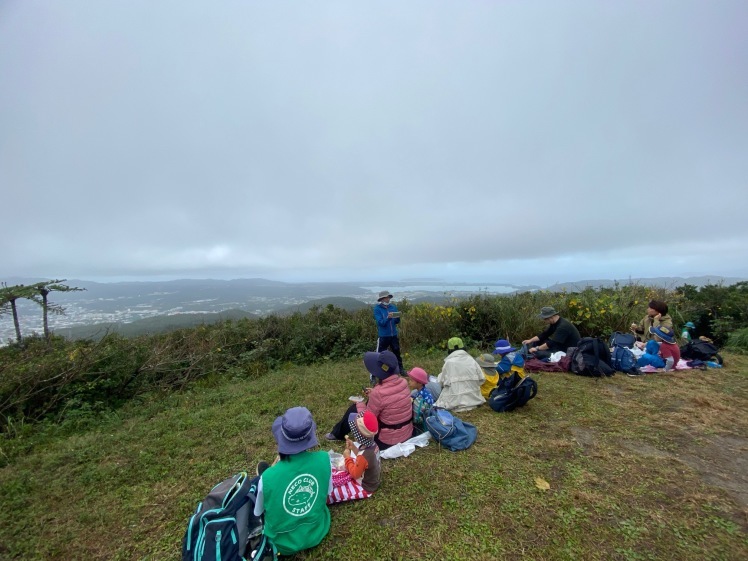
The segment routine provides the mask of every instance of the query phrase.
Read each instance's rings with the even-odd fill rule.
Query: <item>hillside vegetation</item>
[[[284,316],[292,315],[294,313],[304,313],[308,312],[314,308],[324,308],[331,305],[337,308],[348,311],[357,311],[371,308],[371,304],[368,304],[358,299],[350,297],[329,297],[310,300],[301,304],[289,306],[275,312],[275,315]]]

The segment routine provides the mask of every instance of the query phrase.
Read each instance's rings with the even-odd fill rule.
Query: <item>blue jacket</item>
[[[525,363],[523,357],[518,353],[514,352],[510,352],[502,356],[501,361],[497,365],[496,370],[502,375],[508,374],[510,372],[513,365],[519,368],[524,368]]]
[[[640,356],[637,361],[637,366],[640,367],[650,365],[656,368],[665,368],[665,362],[659,354],[659,343],[651,339],[646,344],[645,349],[645,353]]]
[[[400,318],[387,318],[389,312],[397,312],[398,310],[394,304],[390,303],[388,307],[383,306],[381,303],[379,303],[373,307],[373,312],[374,318],[377,324],[378,332],[378,337],[397,336],[398,334],[396,324],[400,323]]]

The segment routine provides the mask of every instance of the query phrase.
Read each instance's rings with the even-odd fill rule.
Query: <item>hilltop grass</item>
[[[477,443],[467,451],[452,454],[433,443],[408,458],[383,461],[383,485],[372,499],[332,507],[332,531],[319,547],[295,556],[299,559],[498,559],[728,560],[748,558],[748,377],[748,357],[728,355],[725,369],[597,380],[556,373],[538,374],[539,395],[520,411],[499,415],[485,407],[460,415],[480,428]],[[252,380],[207,378],[179,393],[149,394],[106,416],[80,418],[59,426],[14,427],[15,437],[0,444],[5,467],[0,470],[0,559],[142,559],[178,559],[186,522],[196,504],[217,481],[276,454],[269,426],[287,407],[302,404],[313,410],[320,439],[343,412],[347,396],[358,393],[367,376],[359,360],[304,366],[289,366]],[[433,354],[406,359],[438,373],[442,358]],[[550,483],[546,492],[536,486],[536,477]]]

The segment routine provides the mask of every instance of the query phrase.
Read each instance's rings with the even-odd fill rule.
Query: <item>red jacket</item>
[[[391,375],[370,390],[367,404],[359,403],[356,408],[360,411],[368,409],[376,416],[380,424],[380,428],[378,436],[379,440],[385,444],[392,445],[402,442],[412,437],[413,430],[412,417],[412,402],[407,382],[400,375]],[[389,428],[383,425],[397,425],[401,423],[406,424],[399,428]]]

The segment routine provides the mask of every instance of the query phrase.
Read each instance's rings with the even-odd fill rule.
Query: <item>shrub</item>
[[[600,336],[605,338],[616,331],[628,331],[631,323],[637,323],[645,316],[649,300],[656,299],[667,301],[670,309],[677,305],[678,297],[673,291],[635,285],[616,286],[598,289],[588,288],[580,292],[564,293],[560,304],[556,306],[564,316],[577,326],[582,336]]]
[[[677,289],[682,295],[682,304],[678,312],[678,318],[681,322],[692,321],[696,325],[695,336],[703,335],[712,338],[718,345],[724,345],[727,341],[730,333],[748,326],[748,282],[741,282],[730,286],[709,285],[698,288],[692,285],[685,285]]]
[[[737,352],[743,354],[748,354],[748,328],[743,328],[729,334],[725,348],[733,352]]]

